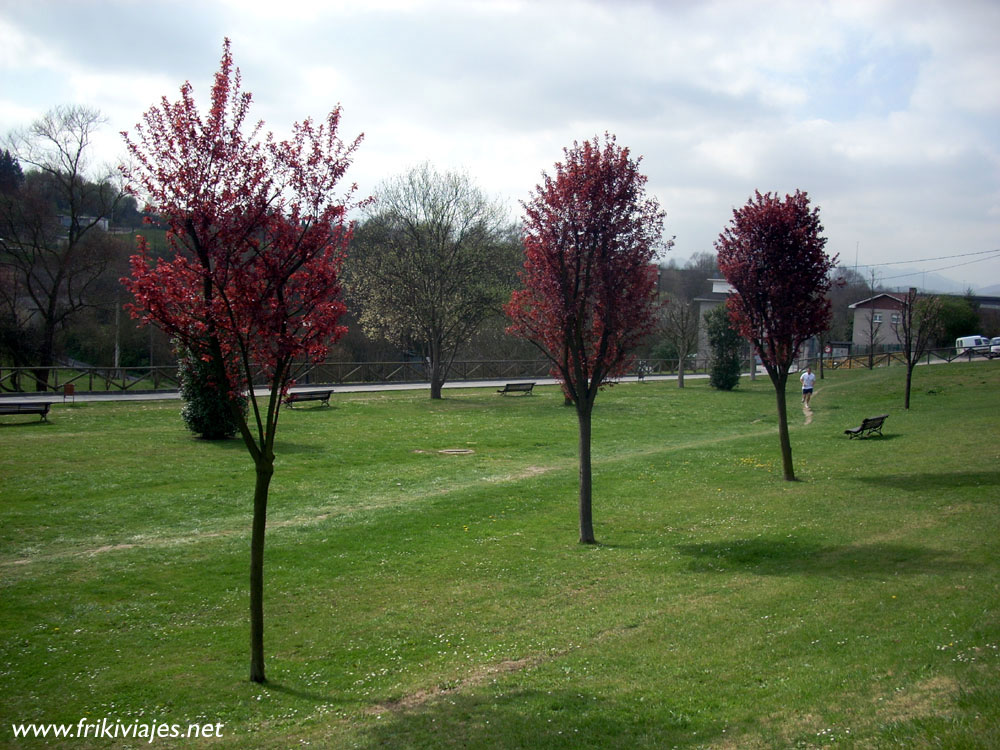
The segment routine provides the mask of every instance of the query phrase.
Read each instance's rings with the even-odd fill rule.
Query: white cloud
[[[996,247],[1000,226],[1000,50],[992,39],[1000,25],[1000,6],[990,0],[965,0],[947,5],[921,0],[799,0],[687,2],[549,0],[545,2],[436,0],[322,1],[276,5],[258,0],[131,4],[95,0],[84,5],[40,0],[0,8],[0,31],[6,43],[0,52],[0,132],[67,100],[85,101],[106,111],[115,131],[130,128],[162,94],[174,99],[182,82],[190,79],[203,103],[227,35],[246,88],[254,93],[253,115],[279,134],[304,117],[322,118],[338,101],[344,106],[343,137],[366,134],[350,176],[364,190],[418,162],[430,161],[440,168],[464,169],[490,193],[502,193],[515,209],[571,142],[609,131],[643,158],[651,190],[662,199],[678,256],[708,250],[736,206],[756,189],[786,192],[802,187],[821,205],[831,247],[860,247],[868,262],[932,257],[946,244],[968,252]],[[982,268],[987,284],[1000,280],[1000,261]]]

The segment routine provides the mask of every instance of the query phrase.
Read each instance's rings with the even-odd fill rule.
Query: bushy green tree
[[[935,344],[942,347],[951,346],[957,337],[972,335],[980,335],[980,325],[979,316],[968,299],[956,296],[942,296],[940,302],[939,318],[940,328]]]
[[[719,306],[714,308],[704,315],[707,337],[711,352],[710,385],[716,389],[730,391],[737,387],[740,379],[740,352],[742,341],[738,334],[732,327],[725,306]]]
[[[442,388],[459,348],[471,341],[486,320],[499,315],[504,301],[516,284],[521,248],[514,226],[503,205],[484,194],[464,173],[440,172],[426,163],[379,185],[376,202],[366,212],[366,219],[357,229],[345,269],[348,293],[359,311],[359,322],[369,336],[380,336],[402,348],[418,350],[427,359],[431,399],[441,399]]]
[[[187,427],[204,439],[215,440],[233,438],[239,430],[239,422],[230,404],[230,395],[224,385],[219,383],[214,364],[203,360],[187,349],[179,347],[177,352],[179,369],[180,394],[184,402],[182,417]],[[240,411],[247,415],[247,398],[240,396],[237,400]]]

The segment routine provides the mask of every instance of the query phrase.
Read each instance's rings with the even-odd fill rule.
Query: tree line
[[[176,363],[178,357],[168,338],[156,331],[143,329],[121,312],[129,297],[121,284],[140,233],[156,256],[169,252],[163,218],[142,210],[136,196],[127,193],[117,169],[89,166],[91,138],[104,119],[94,108],[58,107],[28,127],[8,134],[0,158],[0,365],[36,368],[38,388],[44,388],[46,370],[61,360],[116,368]],[[521,260],[521,228],[502,201],[486,196],[466,173],[441,172],[424,163],[377,186],[374,201],[364,207],[345,259],[344,276],[348,306],[345,336],[332,347],[329,358],[342,361],[414,360],[426,363],[432,398],[438,398],[453,359],[515,359],[535,356],[533,349],[506,334],[501,305],[516,286]],[[657,331],[639,347],[641,357],[678,361],[681,388],[685,361],[697,352],[700,311],[694,300],[708,290],[708,279],[720,276],[715,253],[701,252],[681,266],[672,258],[660,264],[657,292],[672,303],[664,307]],[[851,341],[852,321],[849,305],[883,291],[876,278],[839,266],[828,293],[833,314],[826,341]],[[958,336],[1000,326],[1000,322],[962,296],[942,296],[932,346],[947,346]],[[741,357],[749,357],[749,344],[743,344]]]

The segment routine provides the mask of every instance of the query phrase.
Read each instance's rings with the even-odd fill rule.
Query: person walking
[[[800,379],[802,386],[802,403],[809,409],[815,381],[815,374],[812,372],[811,367],[807,367],[806,371],[801,374]]]

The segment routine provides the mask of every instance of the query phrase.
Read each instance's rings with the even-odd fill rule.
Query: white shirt
[[[812,389],[816,378],[815,374],[807,371],[800,376],[800,380],[804,389]]]

